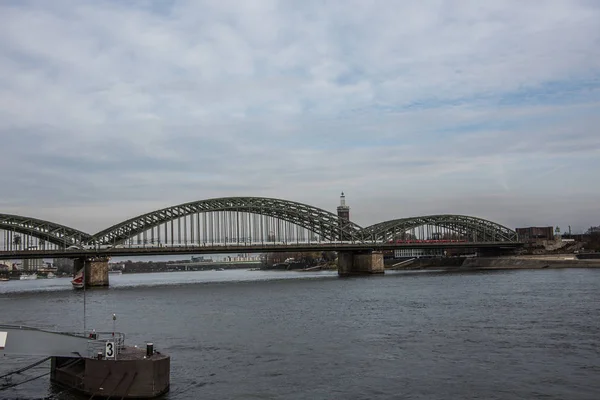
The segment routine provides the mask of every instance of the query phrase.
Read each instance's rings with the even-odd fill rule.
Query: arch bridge
[[[181,204],[146,213],[114,225],[94,234],[90,234],[55,223],[38,219],[8,214],[0,214],[0,237],[2,253],[27,257],[28,252],[40,253],[52,250],[87,250],[132,249],[153,248],[156,254],[167,254],[174,248],[235,248],[236,252],[262,252],[266,247],[283,249],[301,246],[308,249],[335,244],[344,244],[373,249],[380,247],[426,245],[448,246],[448,243],[502,245],[519,244],[516,232],[504,226],[484,219],[461,215],[437,215],[395,219],[375,224],[364,228],[333,213],[310,205],[281,199],[258,197],[227,197],[203,200]]]
[[[374,241],[394,241],[398,243],[420,240],[436,241],[479,242],[518,242],[518,237],[516,232],[502,225],[483,219],[471,216],[444,214],[390,220],[372,225],[361,230],[364,238],[368,238]]]
[[[64,248],[86,242],[90,240],[91,235],[76,229],[52,222],[29,217],[7,214],[0,214],[0,238],[4,246],[4,250],[14,249],[19,250],[25,250],[33,248],[40,249]]]

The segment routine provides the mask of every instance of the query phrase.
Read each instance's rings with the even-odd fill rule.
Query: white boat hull
[[[84,288],[83,277],[83,268],[79,271],[78,271],[74,278],[71,282],[74,289],[82,289]]]

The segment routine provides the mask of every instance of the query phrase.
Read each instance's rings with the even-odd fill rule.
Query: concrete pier
[[[140,399],[156,398],[169,391],[170,383],[170,357],[155,350],[153,343],[146,343],[145,349],[134,346],[125,346],[125,334],[118,332],[99,332],[93,331],[88,334],[57,332],[19,325],[0,325],[0,356],[46,356],[51,359],[50,380],[69,391],[78,392],[87,398]],[[34,367],[48,359],[39,362],[14,373],[19,373]]]
[[[85,267],[85,283],[86,287],[109,287],[109,282],[108,265],[109,257],[86,257],[84,258],[79,258],[74,260],[74,271],[76,272]]]
[[[383,253],[379,251],[359,252],[361,253],[346,251],[340,251],[338,254],[338,275],[342,276],[372,274],[384,274],[384,266]]]

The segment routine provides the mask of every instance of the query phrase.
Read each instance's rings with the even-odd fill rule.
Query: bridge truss
[[[341,240],[352,241],[361,240],[361,227],[351,222],[341,220],[333,213],[305,204],[279,199],[255,197],[231,197],[205,200],[178,205],[147,213],[120,223],[95,234],[89,240],[89,244],[106,245],[126,244],[131,245],[149,244],[162,245],[202,245],[219,243],[226,244],[252,244],[270,242],[284,244]]]
[[[502,225],[483,219],[469,216],[444,214],[391,220],[372,225],[362,230],[363,237],[368,240],[390,242],[388,241],[407,242],[414,240],[479,242],[518,242],[518,237],[516,232]]]
[[[234,246],[239,249],[260,245],[276,245],[289,246],[301,244],[356,243],[367,245],[375,243],[414,243],[420,241],[491,243],[517,243],[518,239],[516,232],[504,226],[479,218],[460,215],[436,215],[390,220],[363,228],[354,223],[340,219],[337,215],[319,208],[304,204],[280,199],[257,197],[229,197],[197,201],[164,208],[129,219],[92,235],[69,227],[33,218],[0,213],[0,248],[7,251],[80,248],[79,249],[118,247],[124,248]]]
[[[29,217],[7,214],[0,214],[0,239],[5,250],[25,250],[33,248],[40,249],[65,248],[88,240],[91,236],[84,232],[62,225],[51,222]]]

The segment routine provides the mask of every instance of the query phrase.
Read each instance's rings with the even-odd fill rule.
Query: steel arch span
[[[112,245],[122,243],[158,226],[186,217],[198,214],[218,212],[234,212],[252,214],[270,217],[296,225],[314,233],[327,240],[360,240],[362,228],[357,224],[342,220],[335,214],[319,208],[301,203],[281,199],[258,197],[227,197],[209,199],[186,203],[161,209],[141,215],[115,225],[97,233],[88,239],[88,243],[98,245]]]
[[[51,222],[30,217],[7,214],[0,214],[0,230],[17,233],[30,236],[46,242],[54,244],[60,247],[67,247],[72,245],[76,245],[83,241],[88,241],[91,237],[91,235],[73,228]]]
[[[436,227],[446,231],[456,233],[458,237],[466,240],[470,242],[518,242],[518,236],[516,232],[504,226],[494,222],[471,216],[445,214],[443,215],[433,215],[398,219],[386,221],[364,228],[361,232],[365,240],[387,241],[404,238],[406,233],[423,226]]]

